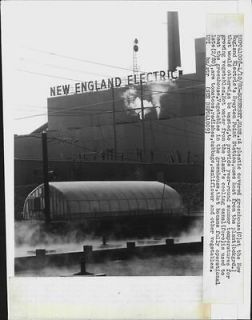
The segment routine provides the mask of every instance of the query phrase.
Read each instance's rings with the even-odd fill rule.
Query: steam
[[[137,246],[154,245],[164,244],[166,239],[172,237],[176,243],[195,242],[199,242],[203,233],[203,218],[197,218],[188,228],[181,232],[174,230],[168,233],[144,238],[140,238],[136,237],[119,239],[115,237],[107,238],[107,243],[104,245],[101,237],[91,233],[85,234],[75,226],[71,228],[63,228],[59,230],[46,230],[41,223],[15,222],[16,253],[15,256],[28,256],[35,255],[35,249],[45,249],[51,253],[56,253],[82,251],[84,245],[92,245],[94,250],[109,249],[126,247],[126,241],[135,241]],[[167,254],[163,256],[156,256],[154,251],[152,255],[142,258],[133,256],[129,259],[115,260],[105,260],[100,263],[86,262],[86,270],[94,274],[104,273],[108,276],[171,276],[202,275],[202,270],[203,258],[201,252],[197,253]],[[63,265],[53,264],[36,267],[29,265],[24,269],[23,265],[16,265],[17,268],[16,275],[27,276],[72,276],[80,271],[80,263],[69,260],[68,265]]]
[[[151,83],[146,87],[144,95],[147,99],[143,99],[144,119],[148,113],[154,112],[158,120],[160,118],[161,104],[161,97],[167,93],[171,88],[175,87],[175,83],[170,80],[164,83],[160,82]],[[137,90],[133,86],[124,92],[122,96],[124,100],[124,104],[128,114],[133,115],[137,115],[141,121],[142,120],[141,101],[140,95]]]
[[[16,221],[15,224],[15,256],[18,257],[33,255],[35,255],[35,249],[44,249],[50,252],[62,253],[63,252],[78,252],[83,250],[83,245],[92,245],[94,249],[104,249],[125,247],[128,239],[120,238],[112,233],[106,236],[106,245],[103,244],[103,239],[102,235],[98,235],[91,231],[87,232],[84,223],[83,225],[71,223],[58,226],[57,229],[47,229],[44,224],[40,222]]]
[[[102,235],[98,235],[90,232],[88,234],[78,225],[63,225],[57,228],[57,230],[53,229],[49,230],[45,229],[44,225],[38,222],[37,223],[24,221],[15,222],[15,234],[16,256],[26,256],[35,253],[35,249],[45,249],[51,251],[61,252],[82,251],[84,245],[92,245],[94,249],[103,249],[125,247],[127,241],[135,241],[137,245],[143,245],[160,244],[165,243],[165,239],[170,238],[174,238],[176,242],[196,242],[200,241],[203,234],[203,218],[196,218],[185,228],[180,227],[180,228],[175,227],[170,230],[166,230],[157,234],[147,235],[140,237],[133,235],[131,237],[127,236],[111,234],[106,235],[106,245],[103,245],[103,239]]]
[[[94,234],[90,233],[88,235],[82,232],[79,228],[69,227],[69,225],[62,225],[60,229],[55,230],[51,230],[45,229],[44,223],[36,222],[21,221],[17,222],[16,220],[15,225],[15,241],[16,249],[15,256],[21,256],[34,255],[36,249],[45,249],[49,251],[55,251],[58,253],[62,252],[81,251],[83,246],[87,241],[91,242],[95,238]],[[99,239],[99,240],[101,244],[101,240]]]
[[[128,113],[129,114],[131,115],[134,114],[138,116],[141,121],[142,119],[141,100],[139,96],[138,98],[137,91],[135,88],[130,88],[123,93],[124,103]],[[154,107],[151,101],[145,100],[143,100],[144,113],[144,117],[154,109]]]
[[[180,233],[178,238],[180,243],[181,242],[183,243],[186,242],[196,242],[201,240],[201,236],[203,236],[203,219],[198,218],[198,219],[195,220],[189,228],[189,229]]]
[[[160,118],[161,104],[161,97],[163,96],[170,91],[170,89],[175,87],[176,86],[174,82],[170,80],[168,82],[165,83],[157,82],[150,85],[150,89],[152,93],[151,92],[152,98],[152,103],[156,110],[158,120]]]
[[[164,237],[151,237],[143,239],[134,238],[132,239],[109,239],[106,245],[103,245],[101,237],[90,235],[80,235],[77,230],[70,230],[63,235],[47,232],[39,225],[25,224],[21,222],[16,226],[16,240],[18,243],[16,247],[16,257],[20,256],[35,255],[35,249],[45,249],[52,253],[82,251],[84,245],[92,245],[94,250],[125,247],[127,240],[135,241],[137,246],[164,244],[167,237],[171,237],[171,235]],[[130,259],[110,260],[110,259],[95,263],[91,261],[86,261],[86,270],[94,274],[104,274],[108,276],[198,276],[202,275],[203,257],[201,252],[196,253],[168,254],[161,256],[156,256],[154,250],[153,255],[141,258],[132,256]],[[44,265],[35,266],[31,263],[24,266],[16,262],[16,276],[73,276],[80,272],[80,262],[69,260],[66,265],[59,265],[59,263],[52,263]],[[199,242],[203,229],[203,225],[202,220],[194,223],[188,230],[176,235],[175,242]]]

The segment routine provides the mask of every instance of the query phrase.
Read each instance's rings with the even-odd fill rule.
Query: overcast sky
[[[115,76],[126,76],[132,72],[120,68],[132,69],[133,62],[132,45],[134,39],[139,38],[139,51],[138,64],[143,71],[167,70],[167,11],[179,11],[179,19],[182,69],[184,73],[195,72],[194,38],[205,36],[206,12],[235,12],[237,4],[229,5],[219,1],[202,3],[198,1],[193,4],[186,2],[136,2],[87,2],[47,1],[43,2],[33,1],[4,3],[2,12],[4,93],[4,108],[8,110],[8,117],[12,120],[13,133],[22,134],[29,133],[47,121],[46,108],[50,86],[104,78]],[[94,62],[112,65],[114,68],[99,65]],[[79,60],[89,60],[89,63]]]

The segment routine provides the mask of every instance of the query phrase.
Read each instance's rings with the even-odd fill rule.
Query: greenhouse
[[[114,217],[138,215],[158,215],[162,214],[166,215],[177,214],[181,213],[183,208],[182,200],[178,192],[169,186],[163,183],[152,181],[70,181],[66,182],[49,182],[50,206],[50,214],[51,220],[61,220],[84,219],[91,218],[100,219],[108,217]],[[42,183],[32,191],[27,197],[24,204],[23,213],[23,218],[27,220],[35,219],[44,220],[44,186]]]

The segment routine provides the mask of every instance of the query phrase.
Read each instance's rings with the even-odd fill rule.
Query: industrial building
[[[203,154],[204,100],[204,84],[191,75],[182,77],[174,84],[169,82],[156,82],[143,85],[143,101],[147,106],[144,110],[144,119],[141,119],[139,98],[140,94],[139,85],[133,88],[125,87],[115,90],[115,112],[112,111],[112,99],[110,90],[57,97],[48,99],[48,127],[49,151],[51,159],[115,160],[128,161],[139,161],[169,163],[189,163],[203,161]],[[127,100],[134,99],[132,108]],[[142,126],[144,121],[144,132]]]
[[[166,275],[173,262],[176,273],[180,265],[192,267],[193,261],[197,262],[202,251],[202,238],[200,243],[175,244],[174,239],[186,233],[191,228],[200,235],[203,224],[204,132],[205,60],[205,38],[195,39],[196,72],[192,74],[182,74],[181,66],[178,13],[168,12],[168,67],[161,70],[139,70],[137,62],[138,38],[133,41],[133,73],[124,78],[116,77],[99,81],[88,81],[76,83],[72,85],[61,85],[50,88],[50,96],[47,100],[48,122],[29,135],[15,136],[15,209],[16,243],[26,244],[22,232],[29,229],[27,237],[29,242],[40,247],[26,252],[36,255],[16,258],[15,265],[16,272],[35,269],[34,274],[39,275],[39,269],[50,269],[49,276],[55,270],[57,276],[63,274],[57,268],[67,267],[77,263],[81,271],[74,275],[91,275],[86,270],[86,262],[91,269],[91,263],[101,263],[103,275],[108,260],[110,270],[106,274],[115,275],[115,270],[133,266],[133,269],[142,270],[138,274],[130,270],[122,271],[119,275],[143,275],[142,268],[154,261],[151,272],[145,275]],[[67,252],[70,241],[74,242],[74,248],[84,243],[82,252],[75,251]],[[135,268],[135,260],[140,258],[139,265]],[[61,245],[60,249],[56,248],[57,242]],[[164,267],[165,273],[159,272]]]
[[[118,180],[127,179],[143,180],[147,179],[162,180],[165,172],[169,171],[168,167],[179,166],[184,173],[184,167],[196,177],[201,176],[197,181],[203,181],[204,139],[204,90],[205,38],[195,39],[196,69],[195,74],[184,74],[174,81],[167,78],[155,80],[141,84],[129,84],[102,90],[48,97],[48,123],[29,135],[15,137],[15,178],[17,184],[25,184],[29,176],[29,183],[35,183],[41,181],[41,167],[42,151],[40,135],[46,128],[48,136],[48,148],[49,166],[55,173],[55,180],[64,180],[64,175],[59,168],[64,164],[71,174],[66,177],[70,180],[86,180],[88,174],[90,180],[97,180],[95,168],[87,173],[84,166],[95,162],[97,168],[101,167],[99,180],[108,180],[107,171],[111,169],[110,163],[127,167],[132,163],[135,167],[135,176],[126,175],[122,176],[118,175]],[[168,70],[173,70],[181,64],[177,13],[168,13]],[[150,173],[153,168],[162,165],[167,167],[162,169],[156,169],[156,175]],[[177,182],[182,180],[180,169],[177,169]],[[183,177],[187,181],[187,175]]]

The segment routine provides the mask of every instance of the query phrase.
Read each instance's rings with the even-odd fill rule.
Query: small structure
[[[99,220],[111,217],[113,218],[152,215],[155,219],[155,215],[177,215],[182,212],[183,207],[181,198],[177,191],[169,186],[159,182],[151,181],[71,181],[67,182],[49,182],[51,221],[56,220],[93,219]],[[28,195],[25,201],[23,211],[23,218],[27,220],[44,220],[44,186],[42,183]]]

